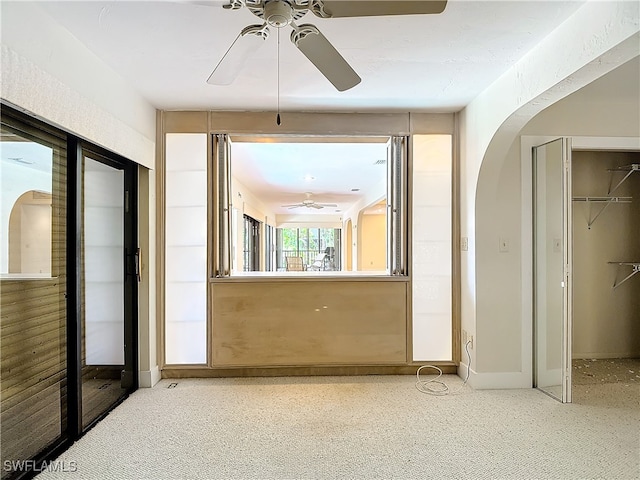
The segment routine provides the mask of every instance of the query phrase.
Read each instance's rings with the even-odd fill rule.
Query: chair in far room
[[[327,257],[325,253],[319,253],[315,258],[313,263],[309,266],[309,269],[312,270],[316,271],[325,270]]]
[[[284,257],[286,258],[286,270],[289,271],[303,271],[306,269],[305,268],[302,257],[297,257],[292,256],[288,257]]]

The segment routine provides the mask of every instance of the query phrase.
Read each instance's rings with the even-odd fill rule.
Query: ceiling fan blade
[[[340,0],[323,0],[319,6],[311,9],[314,14],[320,17],[327,16],[331,18],[350,17],[384,16],[397,15],[434,14],[438,14],[443,12],[447,4],[447,0],[363,0],[352,0],[348,1]]]
[[[289,207],[289,208],[293,208],[303,206],[303,204],[290,204],[286,205],[281,205],[282,208]]]
[[[304,24],[299,26],[295,26],[291,36],[291,40],[296,46],[318,69],[335,87],[339,91],[344,91],[349,89],[360,83],[361,79],[357,74],[330,42],[326,38],[315,26],[308,24]]]
[[[261,47],[268,36],[269,31],[265,23],[264,25],[251,25],[243,29],[224,55],[207,80],[207,83],[214,85],[228,85],[232,83],[242,68],[247,59]]]
[[[315,204],[312,204],[306,205],[310,208],[319,209],[323,209],[324,207],[322,205],[313,203]]]
[[[231,2],[228,0],[174,0],[178,2],[176,3],[181,3],[200,6],[213,7],[223,7]]]
[[[333,208],[337,208],[337,204],[321,203],[317,203],[314,205],[318,205],[322,207]]]

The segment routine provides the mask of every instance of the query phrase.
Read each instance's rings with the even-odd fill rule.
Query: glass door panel
[[[68,368],[66,356],[67,332],[67,275],[66,235],[67,177],[66,144],[63,137],[21,122],[3,110],[0,134],[0,346],[1,353],[0,452],[3,463],[0,478],[13,477],[26,470],[25,462],[60,443],[67,433],[67,392]]]
[[[82,423],[83,429],[105,412],[126,393],[126,386],[121,385],[121,376],[125,366],[125,240],[124,232],[125,202],[124,170],[106,164],[85,156],[83,160],[82,217],[82,353],[81,357],[82,393]]]
[[[534,148],[534,289],[534,325],[535,371],[534,386],[563,402],[571,402],[570,381],[570,293],[569,274],[570,245],[569,186],[569,148],[567,139],[560,139]]]

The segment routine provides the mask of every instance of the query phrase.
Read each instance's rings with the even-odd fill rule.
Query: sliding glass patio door
[[[81,429],[85,430],[127,395],[135,386],[136,369],[133,351],[136,311],[138,260],[135,237],[135,186],[136,170],[90,150],[83,149],[79,203],[81,212],[80,233],[81,243],[79,264],[80,268],[80,367]]]
[[[0,478],[31,478],[44,464],[57,456],[137,386],[137,299],[138,267],[137,242],[137,165],[123,158],[3,105],[0,130],[0,411],[2,468]],[[58,467],[73,470],[78,465],[62,460]]]

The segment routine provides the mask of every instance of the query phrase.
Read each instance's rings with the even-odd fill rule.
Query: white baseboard
[[[532,388],[532,375],[521,372],[479,373],[470,368],[468,384],[473,388],[478,390],[487,389],[509,389]],[[462,362],[458,368],[458,375],[464,379],[467,374],[467,365]]]
[[[160,381],[161,377],[160,371],[157,365],[149,371],[139,371],[139,386],[142,388],[151,388]]]

